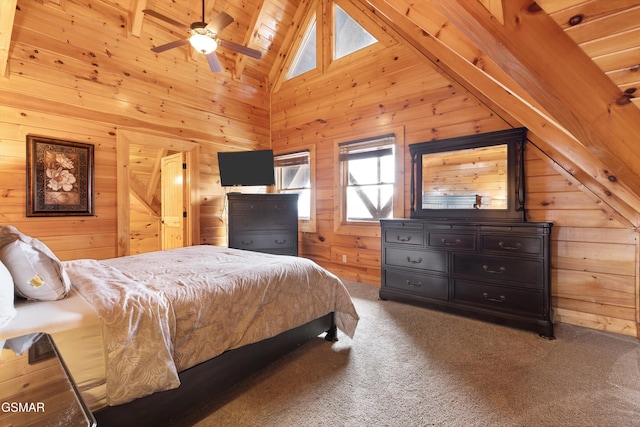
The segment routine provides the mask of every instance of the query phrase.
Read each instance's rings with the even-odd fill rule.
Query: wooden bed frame
[[[179,374],[181,385],[175,389],[156,393],[121,405],[104,407],[94,413],[98,426],[103,427],[130,425],[143,426],[157,426],[165,424],[171,419],[187,413],[189,409],[205,402],[210,401],[235,384],[249,376],[308,341],[326,332],[325,341],[337,341],[337,331],[334,319],[334,314],[330,313],[299,327],[284,332],[274,337],[252,344],[225,352],[219,356],[188,369]]]

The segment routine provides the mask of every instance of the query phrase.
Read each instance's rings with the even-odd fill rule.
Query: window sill
[[[360,236],[375,237],[380,237],[381,233],[381,229],[379,221],[374,221],[370,222],[344,222],[337,224],[334,230],[335,234],[348,235]]]

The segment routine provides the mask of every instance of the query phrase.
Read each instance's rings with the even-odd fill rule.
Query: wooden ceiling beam
[[[503,0],[479,0],[483,5],[492,15],[495,18],[504,26],[504,17]]]
[[[616,103],[622,96],[621,91],[554,21],[531,0],[510,0],[505,3],[505,26],[501,25],[491,19],[491,15],[479,2],[455,0],[429,0],[409,6],[427,11],[434,6],[483,51],[497,63],[513,80],[550,113],[552,117],[608,167],[602,172],[606,175],[614,188],[619,185],[627,186],[635,195],[640,195],[640,151],[637,146],[640,139],[640,111],[631,103]]]
[[[10,46],[17,3],[17,0],[2,0],[0,3],[0,77],[8,78],[8,63],[10,52]]]
[[[266,19],[268,19],[265,12],[265,0],[261,0],[257,8],[252,15],[251,21],[249,24],[247,33],[245,35],[242,45],[249,47],[256,46],[255,40],[261,27]],[[236,78],[240,78],[244,71],[248,57],[242,54],[238,54],[235,61],[234,74]]]
[[[131,24],[131,28],[128,29],[134,37],[140,37],[142,31],[142,27],[144,19],[144,15],[143,10],[146,9],[147,4],[147,0],[134,0],[132,4],[132,10],[130,20]]]

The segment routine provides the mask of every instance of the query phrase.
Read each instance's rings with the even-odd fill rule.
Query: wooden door
[[[162,158],[161,175],[161,244],[162,250],[165,250],[184,246],[184,187],[185,183],[183,166],[184,162],[184,157],[183,153],[176,153]]]

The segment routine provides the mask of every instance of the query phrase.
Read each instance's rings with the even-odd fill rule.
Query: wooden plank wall
[[[152,42],[168,41],[166,33],[145,22],[141,38],[129,37],[119,13],[93,9],[74,2],[63,2],[64,9],[50,2],[20,1],[12,37],[8,79],[0,79],[0,223],[12,224],[47,243],[63,260],[87,257],[102,259],[116,256],[118,244],[117,191],[117,137],[119,129],[199,142],[199,199],[201,243],[226,244],[224,191],[219,185],[216,152],[223,149],[249,149],[271,145],[278,151],[290,151],[312,144],[316,146],[317,232],[301,234],[300,251],[342,277],[376,285],[380,279],[380,240],[376,235],[339,234],[334,231],[334,143],[377,128],[403,127],[406,144],[504,129],[509,125],[465,90],[425,64],[425,60],[397,43],[368,56],[349,58],[317,75],[306,75],[284,84],[273,94],[266,93],[264,82],[252,81],[246,75],[237,80],[225,73],[211,75],[203,62],[179,49],[162,56],[149,53]],[[581,191],[581,186],[558,170],[551,160],[531,149],[527,154],[528,219],[554,222],[552,287],[558,320],[631,335],[637,334],[639,273],[638,233],[621,226],[600,203]],[[91,143],[96,145],[96,217],[26,218],[26,135],[30,133]],[[409,173],[404,173],[405,215],[409,214]],[[404,169],[408,171],[408,149]]]
[[[530,143],[526,154],[526,198],[527,220],[532,221],[549,221],[554,223],[552,238],[552,293],[557,321],[569,323],[631,335],[637,335],[638,273],[638,232],[625,228],[601,207],[599,203],[593,200],[580,190],[580,183],[568,175],[559,173],[550,161]]]
[[[137,254],[161,250],[160,233],[160,217],[151,212],[147,208],[134,197],[130,197],[130,254]]]
[[[212,74],[203,57],[189,55],[187,48],[175,49],[160,56],[149,51],[153,43],[168,42],[166,32],[146,20],[140,38],[128,35],[123,12],[116,7],[96,8],[80,2],[62,2],[62,7],[52,2],[20,1],[13,28],[8,78],[0,80],[0,223],[16,225],[20,230],[45,242],[63,260],[87,257],[102,259],[116,256],[118,224],[117,211],[117,162],[118,130],[125,129],[132,135],[163,135],[174,140],[200,143],[198,203],[201,220],[200,243],[224,244],[226,237],[224,214],[224,190],[219,186],[217,151],[269,147],[269,96],[263,84],[245,76],[234,78],[227,72]],[[95,144],[95,217],[26,218],[26,134],[34,134]],[[138,251],[141,236],[131,235],[131,248]]]
[[[116,204],[116,158],[114,138],[108,135],[112,128],[104,124],[25,109],[18,109],[0,106],[0,176],[2,180],[0,194],[2,194],[0,213],[0,222],[13,225],[23,232],[44,241],[61,259],[94,258],[102,259],[116,256],[116,233],[117,229]],[[26,218],[26,134],[36,134],[94,144],[95,169],[95,190],[96,217],[72,217]]]
[[[341,277],[376,285],[380,283],[380,241],[378,236],[337,234],[334,230],[333,215],[336,195],[334,148],[335,140],[349,138],[358,139],[358,134],[377,127],[404,126],[406,144],[504,129],[510,126],[471,95],[428,67],[400,45],[386,49],[374,57],[363,58],[317,76],[308,76],[283,84],[278,92],[272,95],[272,136],[274,149],[285,152],[309,144],[316,144],[317,192],[317,233],[302,233],[300,248],[302,256],[309,256]],[[629,335],[637,335],[638,285],[638,234],[635,230],[626,229],[602,208],[602,204],[582,193],[581,184],[554,167],[554,163],[529,142],[526,159],[528,197],[526,203],[528,219],[532,221],[550,221],[554,223],[552,242],[552,289],[556,320]],[[409,174],[408,149],[405,149],[405,215],[409,215]],[[343,255],[347,256],[348,263],[342,263]]]
[[[317,216],[317,233],[303,233],[300,244],[302,254],[310,257],[340,276],[353,280],[376,284],[380,284],[380,250],[379,225],[373,224],[377,236],[341,234],[334,232],[335,174],[334,146],[337,140],[361,138],[362,134],[376,128],[404,127],[405,145],[479,132],[487,132],[506,128],[505,123],[463,89],[456,87],[438,72],[429,67],[403,45],[393,45],[372,56],[360,56],[317,76],[305,76],[282,84],[280,90],[272,95],[272,135],[274,151],[292,151],[307,144],[316,144],[317,193],[316,198]],[[406,148],[404,181],[405,195],[404,215],[409,215],[409,152]],[[348,262],[342,263],[344,254]]]

